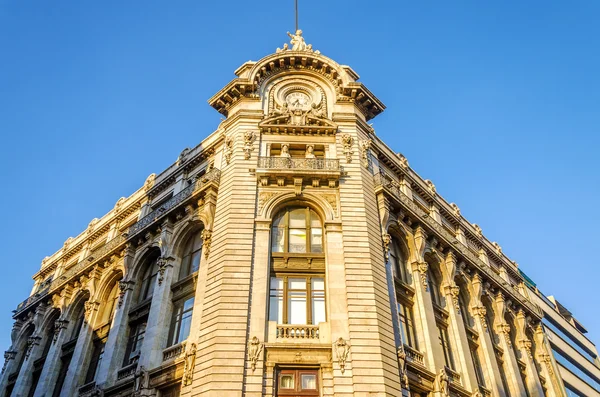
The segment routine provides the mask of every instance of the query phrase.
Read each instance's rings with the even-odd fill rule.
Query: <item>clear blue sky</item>
[[[600,191],[598,156],[600,145],[600,30],[598,1],[382,1],[300,0],[300,25],[308,42],[339,63],[351,65],[362,77],[361,81],[387,105],[387,110],[373,121],[377,132],[392,148],[405,154],[413,168],[436,184],[438,192],[451,202],[457,202],[467,220],[474,222],[533,278],[546,294],[554,294],[590,330],[589,337],[600,344],[598,231]],[[294,26],[293,0],[235,1],[0,1],[0,161],[2,224],[0,239],[4,245],[0,297],[0,350],[10,347],[11,310],[31,292],[31,276],[39,269],[42,258],[58,250],[66,239],[81,232],[93,217],[99,217],[113,207],[118,198],[136,190],[150,173],[159,172],[174,161],[185,146],[193,146],[215,129],[221,116],[205,102],[234,77],[233,71],[248,59],[257,60],[281,46]]]

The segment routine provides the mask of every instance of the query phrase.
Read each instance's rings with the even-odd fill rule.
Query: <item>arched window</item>
[[[190,236],[184,247],[182,258],[181,268],[179,276],[180,280],[199,270],[200,263],[202,250],[203,239],[202,241],[202,230],[199,230]]]
[[[316,325],[326,321],[325,296],[325,260],[323,252],[323,230],[321,220],[315,211],[306,207],[288,207],[279,212],[274,218],[273,223],[271,249],[272,247],[269,310],[269,321],[275,321],[279,324],[303,324]]]
[[[401,280],[408,283],[408,273],[406,260],[405,260],[401,250],[396,239],[392,236],[392,243],[390,248],[389,259],[396,276]]]
[[[139,297],[138,302],[142,302],[146,300],[151,298],[156,282],[157,275],[158,271],[158,260],[160,256],[160,252],[155,252],[148,258],[145,265],[146,269],[143,276],[142,280],[140,293]]]
[[[431,269],[427,272],[428,274],[428,287],[431,298],[433,303],[439,306],[443,305],[442,304],[440,294],[440,285],[439,280],[436,274]]]
[[[320,218],[315,211],[305,207],[292,207],[278,213],[273,220],[272,233],[272,252],[293,253],[323,253],[323,231]]]

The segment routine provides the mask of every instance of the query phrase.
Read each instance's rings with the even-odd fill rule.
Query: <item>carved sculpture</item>
[[[224,140],[225,145],[224,150],[224,155],[226,163],[226,165],[230,163],[233,152],[233,149],[234,137],[225,137],[225,142]]]
[[[400,346],[397,350],[397,354],[399,366],[400,378],[402,384],[405,389],[409,389],[409,384],[407,370],[407,366],[406,353],[403,346]]]
[[[345,371],[345,367],[350,348],[350,344],[341,337],[334,343],[334,348],[340,369],[342,375]]]
[[[371,160],[369,155],[372,143],[372,140],[368,139],[360,142],[360,145],[362,163],[365,168],[369,168]]]
[[[314,145],[310,144],[306,146],[305,158],[310,159],[315,159],[316,157],[314,154]]]
[[[210,248],[212,240],[212,231],[208,229],[204,229],[201,234],[201,236],[203,240],[203,247],[202,247],[204,254],[205,258],[207,258],[210,252]]]
[[[293,51],[305,51],[306,49],[306,44],[304,39],[302,36],[303,31],[299,29],[293,34],[289,33],[291,32],[287,32],[287,35],[291,38],[292,50]]]
[[[281,150],[280,157],[288,158],[292,157],[291,156],[289,152],[289,144],[285,143],[281,145]]]
[[[51,343],[55,343],[58,339],[59,336],[62,329],[66,328],[67,324],[68,324],[68,320],[62,320],[60,319],[55,321],[54,328],[53,342]]]
[[[387,263],[389,260],[389,252],[392,239],[391,235],[387,233],[382,234],[382,238],[384,253],[385,262]]]
[[[476,232],[478,236],[478,237],[482,237],[483,236],[481,227],[478,225],[474,223],[473,225],[472,223],[472,225]]]
[[[147,192],[154,186],[156,174],[152,173],[147,178],[144,185],[144,191]]]
[[[399,157],[401,167],[405,169],[407,169],[409,168],[409,164],[407,158],[401,153],[397,153],[398,159]]]
[[[177,165],[181,165],[185,162],[190,151],[190,149],[186,147],[186,148],[183,149],[178,158],[176,162]]]
[[[348,134],[344,134],[341,138],[343,147],[343,151],[346,157],[347,163],[351,163],[352,159],[353,152],[352,148],[354,141],[354,140],[352,136]]]
[[[256,365],[259,359],[261,352],[263,348],[263,344],[260,341],[255,335],[250,341],[248,348],[248,357],[250,361],[252,371],[256,370]]]
[[[461,215],[460,210],[456,203],[451,203],[450,206],[452,207],[454,215],[458,217]]]
[[[253,144],[255,137],[255,135],[253,131],[247,131],[245,132],[244,133],[244,146],[243,148],[245,156],[244,156],[246,160],[250,159],[253,148]]]
[[[436,193],[436,188],[434,184],[431,180],[430,181],[429,179],[425,180],[426,185],[427,183],[428,188],[431,193],[431,194],[435,195]]]
[[[134,392],[138,393],[145,389],[147,389],[149,381],[148,372],[145,368],[144,366],[139,366],[141,367],[138,367],[134,375]]]
[[[183,386],[186,386],[192,384],[193,378],[193,374],[195,366],[196,358],[197,347],[195,343],[191,343],[189,348],[185,355],[184,362],[184,367],[183,371],[182,382]]]
[[[447,376],[446,370],[442,368],[437,375],[435,379],[434,390],[435,392],[439,392],[440,393],[442,397],[448,397],[450,396],[449,391],[448,374]]]
[[[161,285],[164,280],[164,275],[169,265],[167,258],[161,257],[157,259],[157,264],[159,277],[158,278],[158,284]]]

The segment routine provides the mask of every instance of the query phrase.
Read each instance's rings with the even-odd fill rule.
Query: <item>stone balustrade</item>
[[[167,348],[163,350],[163,362],[175,359],[181,357],[185,354],[185,349],[186,343],[185,341]]]
[[[421,353],[409,346],[405,344],[404,345],[404,350],[406,354],[407,361],[421,365],[424,365],[424,357]]]
[[[276,337],[279,339],[283,338],[290,339],[319,339],[319,325],[287,325],[277,324],[277,330]]]
[[[451,384],[460,385],[461,385],[461,375],[457,372],[448,367],[444,367],[446,372],[448,376],[448,379]]]
[[[137,369],[138,364],[139,363],[135,362],[133,363],[128,365],[120,369],[117,373],[117,381],[120,381],[131,377],[134,376]]]

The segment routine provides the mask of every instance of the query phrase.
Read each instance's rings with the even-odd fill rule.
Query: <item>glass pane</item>
[[[289,253],[306,253],[306,229],[290,229],[289,234]]]
[[[184,257],[182,261],[180,273],[180,277],[179,278],[181,279],[189,275],[189,272],[191,260],[191,256],[188,255]]]
[[[326,322],[325,307],[325,295],[323,291],[312,291],[312,324],[317,325],[321,322]]]
[[[184,306],[183,310],[186,311],[193,309],[194,301],[194,297],[188,299],[184,302]]]
[[[274,218],[272,226],[275,227],[284,227],[284,220],[286,212],[284,211],[282,211]]]
[[[291,291],[287,293],[289,297],[288,299],[289,319],[288,324],[306,324],[307,317],[306,308],[306,291]]]
[[[323,291],[325,290],[324,279],[322,278],[312,278],[311,281],[311,289],[314,291]]]
[[[194,238],[193,251],[195,251],[199,250],[202,246],[203,241],[201,235],[201,231],[199,231],[195,236]]]
[[[291,210],[289,213],[289,227],[292,228],[306,228],[306,210],[302,208],[298,208],[298,209]]]
[[[280,388],[285,389],[294,389],[294,376],[291,374],[282,374],[280,378]]]
[[[306,279],[302,278],[289,278],[288,281],[288,287],[289,289],[300,290],[306,290]]]
[[[272,252],[284,252],[284,230],[286,230],[282,227],[273,227],[272,234]]]
[[[301,389],[306,390],[315,390],[316,388],[316,375],[312,374],[301,374]]]
[[[198,271],[200,263],[201,257],[201,251],[198,251],[194,253],[191,260],[191,265],[190,274],[195,272]]]
[[[311,230],[311,252],[316,253],[321,253],[322,251],[323,239],[322,233],[322,229],[313,227]]]
[[[275,321],[279,324],[283,324],[283,279],[279,278],[272,277],[270,283],[270,287],[269,314],[269,321]]]
[[[312,210],[310,210],[311,219],[311,223],[310,223],[312,228],[321,228],[321,223],[320,219],[316,213]]]

